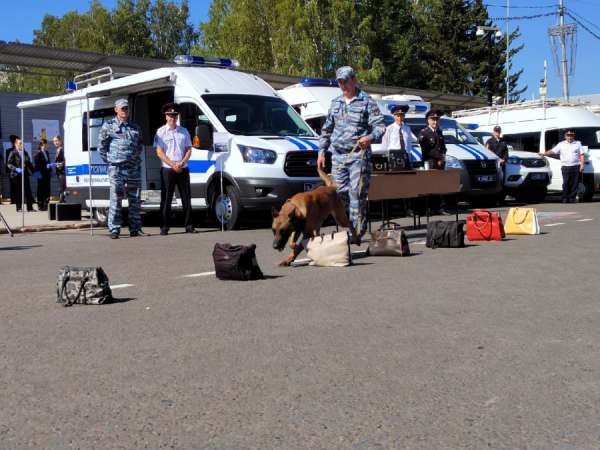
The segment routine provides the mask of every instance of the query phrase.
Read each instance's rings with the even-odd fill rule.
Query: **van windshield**
[[[575,140],[580,141],[583,146],[588,146],[589,149],[600,149],[600,127],[574,127],[575,133]],[[559,134],[564,140],[564,129],[561,129]]]
[[[477,144],[477,142],[456,120],[442,117],[440,120],[440,128],[442,131],[446,144],[462,144],[466,143],[471,144]],[[407,115],[404,122],[410,127],[412,132],[418,137],[420,131],[428,126],[427,118],[421,117],[410,117]]]
[[[280,98],[272,97],[249,95],[221,94],[202,95],[203,99],[229,133],[238,135],[255,136],[314,136],[313,132],[308,127],[293,108]]]

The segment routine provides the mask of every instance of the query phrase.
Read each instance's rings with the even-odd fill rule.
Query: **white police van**
[[[581,201],[589,201],[593,197],[595,190],[600,188],[600,118],[579,103],[572,103],[561,100],[537,100],[497,106],[458,111],[453,113],[453,117],[463,122],[477,124],[479,131],[491,132],[496,125],[501,126],[504,139],[517,151],[521,151],[528,155],[547,152],[564,139],[564,128],[575,128],[575,139],[581,142],[587,152],[585,168],[580,183],[579,196]],[[554,177],[548,187],[549,193],[561,193],[563,180],[559,155],[547,157]]]
[[[310,189],[320,181],[316,169],[318,142],[317,136],[295,111],[263,80],[254,75],[236,71],[237,61],[228,59],[176,56],[177,67],[161,68],[119,78],[109,68],[76,77],[77,90],[63,96],[20,103],[21,108],[62,101],[67,103],[64,129],[67,187],[70,194],[68,202],[79,202],[93,211],[96,218],[105,222],[109,204],[108,165],[102,161],[97,151],[98,136],[103,123],[115,116],[114,103],[118,98],[127,98],[131,107],[131,119],[139,124],[143,134],[145,150],[142,156],[142,211],[158,211],[160,199],[160,161],[152,144],[157,129],[166,122],[160,107],[169,102],[180,103],[179,125],[187,129],[193,141],[192,155],[189,161],[193,209],[207,210],[230,229],[239,228],[245,214],[280,206],[296,193]],[[174,210],[183,208],[179,198],[173,205]]]
[[[461,196],[468,201],[494,201],[501,191],[500,169],[497,156],[476,141],[457,121],[449,117],[441,117],[440,124],[447,145],[446,164],[447,170],[461,170]],[[325,79],[305,78],[299,83],[279,90],[281,97],[291,104],[318,133],[325,121],[332,99],[342,94],[335,80]],[[410,127],[413,134],[413,146],[411,156],[415,167],[422,166],[420,148],[416,137],[422,129],[428,126],[425,114],[430,109],[430,103],[422,101],[422,97],[403,95],[392,95],[379,98],[375,94],[373,97],[380,108],[387,126],[394,122],[390,110],[397,105],[408,105],[409,109],[404,122]],[[379,159],[385,156],[380,144],[372,144],[373,162],[376,167]]]
[[[545,199],[548,190],[548,186],[552,180],[552,171],[549,164],[548,158],[539,156],[535,154],[528,152],[514,150],[513,146],[508,143],[508,158],[505,162],[504,169],[504,185],[502,197],[508,195],[515,198],[518,201],[522,201],[528,203],[540,203]],[[485,146],[488,140],[493,137],[493,133],[489,131],[480,131],[477,124],[467,124],[462,124],[476,140]]]

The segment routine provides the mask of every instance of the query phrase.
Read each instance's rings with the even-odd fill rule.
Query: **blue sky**
[[[526,93],[521,96],[527,99],[539,98],[539,81],[544,77],[544,61],[547,61],[548,73],[548,93],[550,97],[562,97],[562,80],[556,77],[548,32],[548,27],[558,24],[558,18],[554,15],[524,19],[524,17],[541,15],[556,12],[559,0],[486,0],[490,17],[502,19],[495,22],[495,26],[502,27],[506,33],[507,3],[510,8],[510,30],[514,31],[519,25],[521,36],[513,46],[525,44],[524,49],[513,59],[513,70],[524,68],[519,84],[520,88],[528,86]],[[570,80],[570,96],[600,93],[600,85],[597,81],[597,72],[600,65],[600,39],[593,36],[580,25],[587,27],[591,32],[600,37],[600,0],[563,0],[564,7],[577,19],[577,52],[575,74]],[[40,27],[44,14],[48,13],[59,17],[70,11],[77,10],[81,14],[89,9],[89,2],[82,0],[63,0],[52,2],[45,0],[2,0],[3,21],[0,30],[0,40],[31,43],[34,30]],[[200,21],[206,21],[210,0],[189,0],[191,20],[196,27]],[[110,9],[116,5],[117,0],[101,0],[102,4]],[[573,22],[572,18],[566,17],[564,22]]]

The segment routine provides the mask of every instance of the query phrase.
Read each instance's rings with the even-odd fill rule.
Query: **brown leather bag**
[[[374,256],[410,256],[409,244],[405,233],[398,224],[390,223],[393,227],[385,228],[381,227],[376,231],[371,233],[371,241],[367,249],[367,255]]]

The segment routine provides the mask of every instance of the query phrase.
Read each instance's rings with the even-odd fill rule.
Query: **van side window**
[[[214,128],[207,117],[195,103],[180,103],[180,107],[181,111],[180,116],[180,126],[186,129],[189,133],[193,141],[195,135],[196,127],[200,125],[205,125],[208,127],[210,135],[212,135]]]
[[[531,152],[536,153],[539,151],[540,139],[540,132],[534,132],[530,133],[510,134],[502,135],[506,141],[508,145],[512,145],[514,150],[528,151]]]
[[[551,150],[553,148],[559,143],[559,133],[558,129],[554,130],[546,130],[545,135],[545,151]]]
[[[97,151],[97,146],[100,129],[105,122],[115,117],[116,115],[114,108],[106,108],[97,110],[90,111],[91,147],[91,151]],[[82,149],[84,152],[88,152],[88,123],[87,112],[84,112],[82,118]]]

